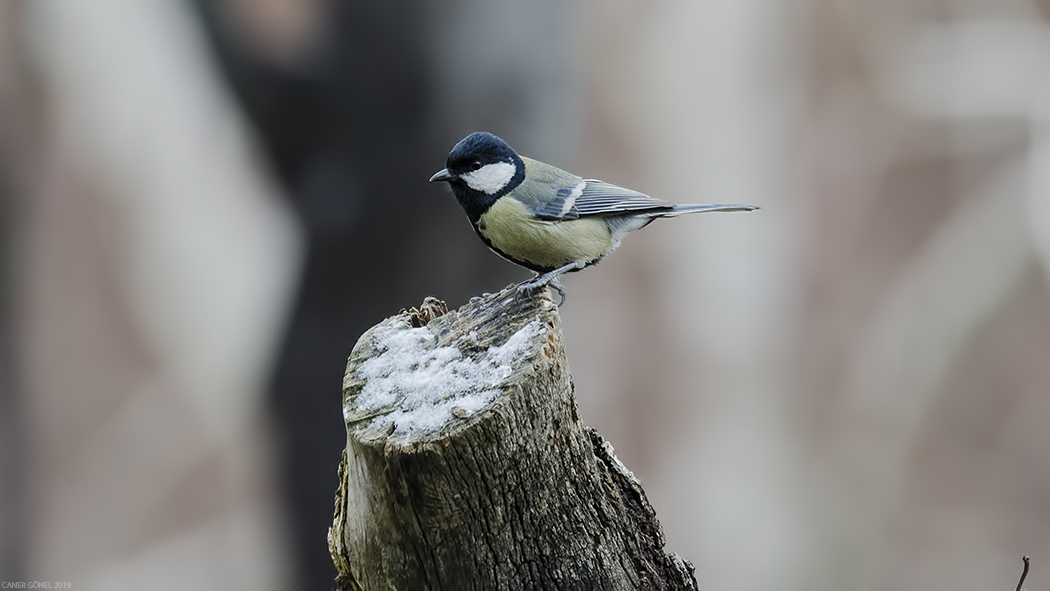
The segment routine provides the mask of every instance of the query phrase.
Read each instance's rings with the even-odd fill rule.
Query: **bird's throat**
[[[452,182],[451,187],[454,195],[466,214],[471,223],[476,226],[482,214],[487,211],[498,198],[498,197],[473,190],[461,182]]]

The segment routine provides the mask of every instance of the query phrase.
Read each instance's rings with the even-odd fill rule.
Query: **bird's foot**
[[[566,272],[582,269],[586,266],[587,261],[575,261],[542,275],[538,275],[527,281],[518,284],[517,291],[519,295],[525,293],[530,295],[539,289],[548,286],[552,287],[561,295],[561,300],[558,306],[564,304],[566,297],[566,289],[556,279]]]
[[[517,285],[517,294],[520,296],[531,296],[538,291],[546,287],[553,288],[560,296],[560,300],[558,307],[562,306],[566,300],[566,291],[564,286],[553,277],[538,276],[529,280],[522,282]]]
[[[567,295],[565,288],[560,282],[555,281],[551,281],[548,286],[554,288],[558,292],[560,296],[560,300],[558,304],[559,309],[565,302]]]
[[[537,275],[534,277],[516,284],[516,291],[519,296],[529,296],[547,286],[548,281],[543,281],[541,277]]]

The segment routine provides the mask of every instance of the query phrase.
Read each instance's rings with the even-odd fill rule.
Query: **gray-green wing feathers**
[[[526,163],[526,182],[514,190],[514,197],[523,202],[538,219],[548,221],[563,221],[592,216],[617,216],[625,214],[646,214],[652,217],[673,217],[681,214],[712,211],[746,211],[757,209],[752,206],[729,204],[691,204],[675,205],[665,201],[653,198],[645,194],[595,179],[584,179],[552,166],[528,159],[523,159]]]
[[[654,217],[672,217],[680,214],[713,211],[749,211],[757,208],[752,206],[729,204],[684,204],[678,205],[654,198],[639,192],[624,188],[594,179],[584,179],[586,184],[579,193],[572,207],[580,217],[589,216],[615,216],[621,214],[650,214]]]
[[[565,220],[576,219],[580,216],[572,209],[574,189],[584,183],[584,179],[555,167],[524,157],[526,180],[511,192],[513,197],[524,204],[537,218],[549,220]]]

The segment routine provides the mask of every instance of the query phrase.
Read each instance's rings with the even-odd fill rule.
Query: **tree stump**
[[[532,297],[518,296],[512,287],[449,312],[442,302],[429,297],[420,308],[391,317],[364,333],[350,355],[343,384],[343,407],[347,436],[329,544],[342,590],[407,589],[697,589],[692,566],[675,554],[665,553],[663,531],[636,477],[615,457],[612,446],[580,422],[562,339],[558,310],[545,291]]]

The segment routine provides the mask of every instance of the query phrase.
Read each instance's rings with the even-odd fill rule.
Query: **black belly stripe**
[[[541,274],[554,270],[553,268],[540,266],[532,263],[520,260],[507,254],[494,246],[490,240],[482,234],[477,224],[472,224],[472,226],[478,236],[488,248],[502,258],[508,261]]]
[[[542,274],[555,270],[555,268],[542,266],[529,262],[518,259],[507,254],[499,249],[486,237],[481,232],[477,224],[472,224],[472,226],[478,236],[490,250],[502,258],[514,264],[524,267],[537,273]],[[585,268],[591,266],[599,262],[603,257],[586,262]],[[569,272],[579,271],[578,269]]]

